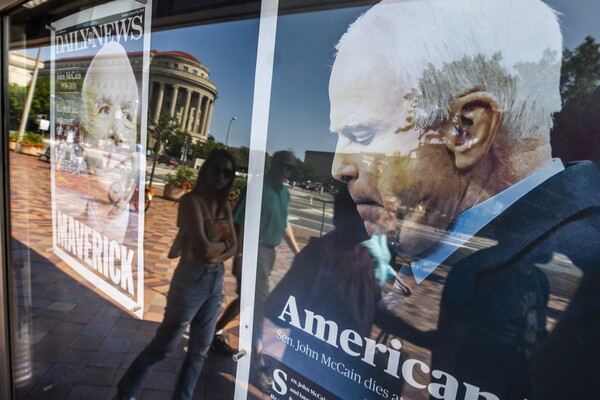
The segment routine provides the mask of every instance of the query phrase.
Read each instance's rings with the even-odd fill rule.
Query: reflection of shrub
[[[178,188],[185,189],[187,190],[192,188],[196,179],[196,174],[193,170],[184,166],[177,168],[175,174],[170,173],[166,175],[166,183]]]
[[[33,142],[29,140],[23,140],[19,143],[21,143],[21,146],[28,147],[43,148],[45,147],[43,143],[39,143]]]
[[[232,204],[233,205],[235,205],[239,199],[247,184],[246,179],[238,178],[234,180],[234,182],[231,190],[229,194],[228,199]]]
[[[10,141],[12,142],[16,142],[18,138],[18,132],[13,130],[12,129],[9,133],[10,137]]]
[[[32,132],[25,132],[23,136],[23,140],[20,141],[21,145],[27,147],[31,147],[44,148],[45,146],[43,142],[43,137],[41,134],[37,134]],[[11,139],[12,141],[12,137],[11,135]],[[16,142],[16,137],[15,140]]]

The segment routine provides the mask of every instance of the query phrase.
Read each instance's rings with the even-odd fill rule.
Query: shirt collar
[[[443,262],[464,244],[472,238],[476,233],[518,200],[545,181],[556,174],[564,170],[564,165],[560,159],[553,159],[551,163],[537,170],[530,175],[499,193],[469,209],[460,214],[456,219],[446,234],[440,241],[432,253],[420,260],[411,263],[411,269],[418,285]]]

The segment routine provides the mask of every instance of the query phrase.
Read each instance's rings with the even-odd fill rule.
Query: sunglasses
[[[209,171],[216,176],[220,176],[221,175],[226,178],[228,179],[232,179],[235,177],[235,173],[232,169],[224,168],[224,169],[217,166],[215,166]]]

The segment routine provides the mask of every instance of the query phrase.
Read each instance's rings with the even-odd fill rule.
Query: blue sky
[[[182,51],[193,55],[210,70],[210,80],[216,84],[218,95],[213,114],[210,132],[217,140],[224,143],[228,126],[232,117],[238,118],[231,123],[228,145],[237,147],[243,145],[248,147],[250,132],[258,34],[259,23],[258,19],[211,25],[207,25],[153,33],[151,41],[151,49],[162,51]]]
[[[329,105],[327,89],[330,70],[334,57],[334,46],[349,24],[369,7],[362,7],[282,16],[278,19],[267,149],[269,153],[282,149],[292,149],[301,160],[306,150],[334,151],[337,136],[329,132]],[[162,51],[183,51],[193,55],[211,70],[211,81],[216,84],[219,96],[215,106],[210,132],[218,141],[225,142],[227,127],[232,117],[238,117],[231,125],[228,145],[232,146],[249,145],[259,20],[255,19],[193,27],[152,33],[151,49]],[[586,35],[591,35],[600,40],[600,0],[546,0],[548,4],[560,13],[565,47],[572,49],[581,43]],[[47,49],[42,55],[47,60],[49,56]],[[35,49],[27,52],[35,55]]]
[[[328,130],[329,122],[328,81],[334,54],[334,46],[351,22],[369,8],[365,7],[340,10],[283,16],[278,21],[268,142],[267,151],[291,148],[299,158],[303,159],[305,150],[334,151],[337,137]],[[559,12],[564,40],[564,46],[571,49],[579,45],[587,35],[595,36],[600,42],[600,0],[549,0],[545,2]]]

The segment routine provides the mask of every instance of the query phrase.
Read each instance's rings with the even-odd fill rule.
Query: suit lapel
[[[478,274],[502,266],[529,246],[560,225],[589,208],[600,206],[600,199],[596,196],[600,191],[600,174],[596,165],[590,162],[581,162],[570,167],[546,181],[523,197],[476,234],[465,246],[470,247],[475,246],[474,240],[482,237],[497,241],[496,245],[473,253],[463,258],[459,253],[458,257],[449,259],[449,265],[453,265],[444,288],[442,307],[447,311],[440,315],[440,324],[445,317],[449,318],[468,303],[473,295]]]

